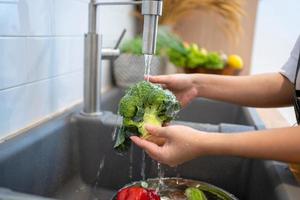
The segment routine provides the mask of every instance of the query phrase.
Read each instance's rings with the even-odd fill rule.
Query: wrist
[[[207,76],[203,74],[193,74],[192,77],[192,84],[195,89],[197,92],[197,97],[205,97],[205,88]]]
[[[204,155],[232,155],[235,153],[233,152],[234,146],[232,140],[234,136],[233,134],[210,133],[209,133],[201,133],[202,136],[200,140],[202,141],[199,146],[198,153]]]

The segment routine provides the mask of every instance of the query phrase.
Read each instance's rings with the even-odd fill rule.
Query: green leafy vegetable
[[[224,192],[220,190],[218,190],[212,187],[210,187],[206,185],[197,185],[197,189],[202,190],[200,191],[205,191],[215,195],[219,198],[223,200],[231,200],[232,198],[232,197],[228,195]]]
[[[225,64],[221,56],[219,56],[221,55],[215,52],[212,52],[207,55],[206,63],[205,64],[206,68],[213,69],[223,69],[225,65]]]
[[[139,36],[137,36],[137,37],[130,40],[124,42],[121,47],[121,52],[126,53],[137,55],[142,55],[142,38]]]
[[[196,68],[200,66],[204,66],[207,61],[207,52],[204,50],[203,49],[199,50],[198,46],[196,44],[192,44],[191,47],[187,47],[188,51],[187,59],[188,57],[187,66],[190,68]]]
[[[156,47],[156,55],[158,55],[163,56],[167,54],[168,49],[172,46],[174,47],[179,41],[179,40],[176,35],[172,33],[169,29],[163,27],[159,27],[158,31]],[[122,45],[121,48],[121,52],[123,53],[127,53],[137,55],[142,55],[142,36],[138,36],[130,40],[125,41]]]
[[[145,124],[150,124],[160,126],[164,123],[168,122],[175,118],[176,115],[180,109],[180,105],[176,98],[169,90],[165,90],[160,86],[144,81],[142,81],[134,85],[127,90],[125,96],[121,100],[119,106],[119,113],[123,118],[123,123],[117,134],[118,134],[116,142],[114,148],[120,151],[127,150],[130,145],[130,141],[129,137],[134,134],[143,138],[150,137],[147,131],[145,128]]]
[[[170,48],[168,52],[168,57],[169,55],[170,60],[175,66],[180,67],[195,69],[196,68],[201,67],[209,69],[223,69],[225,65],[225,63],[222,58],[220,54],[216,52],[213,52],[207,53],[206,49],[200,48],[195,44],[190,45],[186,43],[184,47],[183,43],[184,44],[182,41],[182,47],[185,48],[185,52],[181,49]]]
[[[157,42],[157,46],[156,55],[163,56],[167,56],[174,65],[178,67],[192,68],[192,69],[196,68],[201,67],[209,69],[222,69],[225,67],[225,63],[222,58],[220,54],[216,52],[212,52],[208,53],[205,49],[199,47],[195,44],[188,44],[182,41],[183,40],[173,33],[168,29],[161,26],[158,31]],[[142,36],[138,36],[131,40],[126,41],[121,47],[121,53],[127,53],[135,55],[142,55]]]
[[[191,188],[187,188],[185,191],[185,195],[187,198],[187,200],[207,200],[206,196],[205,195],[202,191],[195,187],[189,187]]]
[[[169,49],[168,51],[168,55],[169,59],[175,66],[179,66],[181,67],[186,66],[187,60],[186,56],[184,54],[177,51],[173,49]]]

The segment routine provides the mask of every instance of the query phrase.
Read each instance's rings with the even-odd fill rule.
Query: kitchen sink
[[[143,179],[143,177],[150,178],[157,177],[157,163],[144,154],[140,149],[133,145],[127,153],[121,155],[113,150],[113,138],[116,126],[120,123],[120,118],[116,115],[118,102],[124,93],[122,89],[114,88],[103,95],[102,104],[102,110],[106,110],[101,116],[91,117],[80,114],[81,106],[76,107],[30,129],[12,138],[0,143],[0,199],[51,199],[80,200],[92,199],[109,200],[118,189],[130,182]],[[300,187],[290,171],[287,164],[278,162],[227,156],[208,156],[193,160],[175,168],[163,166],[165,177],[179,177],[198,180],[213,184],[226,190],[242,200],[295,200],[300,198]],[[179,113],[178,119],[173,123],[187,125],[207,132],[221,132],[225,134],[229,132],[239,132],[263,129],[264,126],[254,109],[205,99],[197,99]]]

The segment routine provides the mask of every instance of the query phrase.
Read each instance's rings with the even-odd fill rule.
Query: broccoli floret
[[[144,81],[142,81],[134,85],[127,90],[125,96],[120,100],[119,107],[119,113],[123,118],[123,123],[121,129],[120,127],[117,134],[117,138],[114,148],[120,151],[123,151],[128,149],[130,145],[130,141],[129,137],[132,135],[136,135],[145,139],[149,138],[149,134],[145,128],[145,124],[149,124],[159,126],[161,126],[165,123],[170,121],[175,118],[180,109],[180,104],[177,100],[173,93],[168,90],[164,90],[161,86],[157,85]]]

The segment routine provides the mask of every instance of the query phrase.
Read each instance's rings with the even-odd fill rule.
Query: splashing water
[[[176,174],[176,178],[180,178],[181,176],[179,171],[178,173],[178,167],[177,165],[174,169],[174,171]],[[177,179],[176,182],[176,184],[179,184],[179,179]]]
[[[133,145],[131,145],[129,155],[129,179],[132,180],[133,178],[133,151],[134,153]]]
[[[117,115],[112,117],[113,124],[109,124],[113,126],[113,129],[111,135],[112,142],[116,143],[117,138],[120,130],[122,127],[123,123],[123,119],[120,115],[118,109],[117,114]],[[125,156],[127,155],[126,152],[119,151],[115,151],[115,155],[116,154],[120,156]]]
[[[122,118],[118,113],[117,116],[115,118],[113,123],[114,127],[112,134],[112,141],[115,141],[118,133],[119,128],[122,126]],[[119,113],[119,112],[120,111],[116,112]]]
[[[97,196],[96,198],[96,192],[98,184],[99,186],[100,176],[102,171],[105,163],[105,154],[100,161],[99,167],[97,173],[96,177],[96,181],[94,185],[89,199],[92,200],[98,200]]]
[[[159,181],[158,186],[159,187],[155,189],[158,191],[164,187],[164,183],[163,181],[164,175],[164,171],[162,167],[161,163],[157,162],[157,168]]]
[[[145,54],[144,56],[145,64],[145,68],[144,77],[146,77],[146,79],[149,83],[149,78],[151,69],[152,55],[148,54]]]
[[[117,133],[118,131],[118,127],[116,127],[118,126],[114,127],[112,134],[112,141],[115,141],[116,139]]]
[[[141,176],[143,181],[147,180],[146,179],[145,172],[146,164],[145,160],[146,156],[146,154],[144,150],[142,152],[142,156],[141,171]]]

